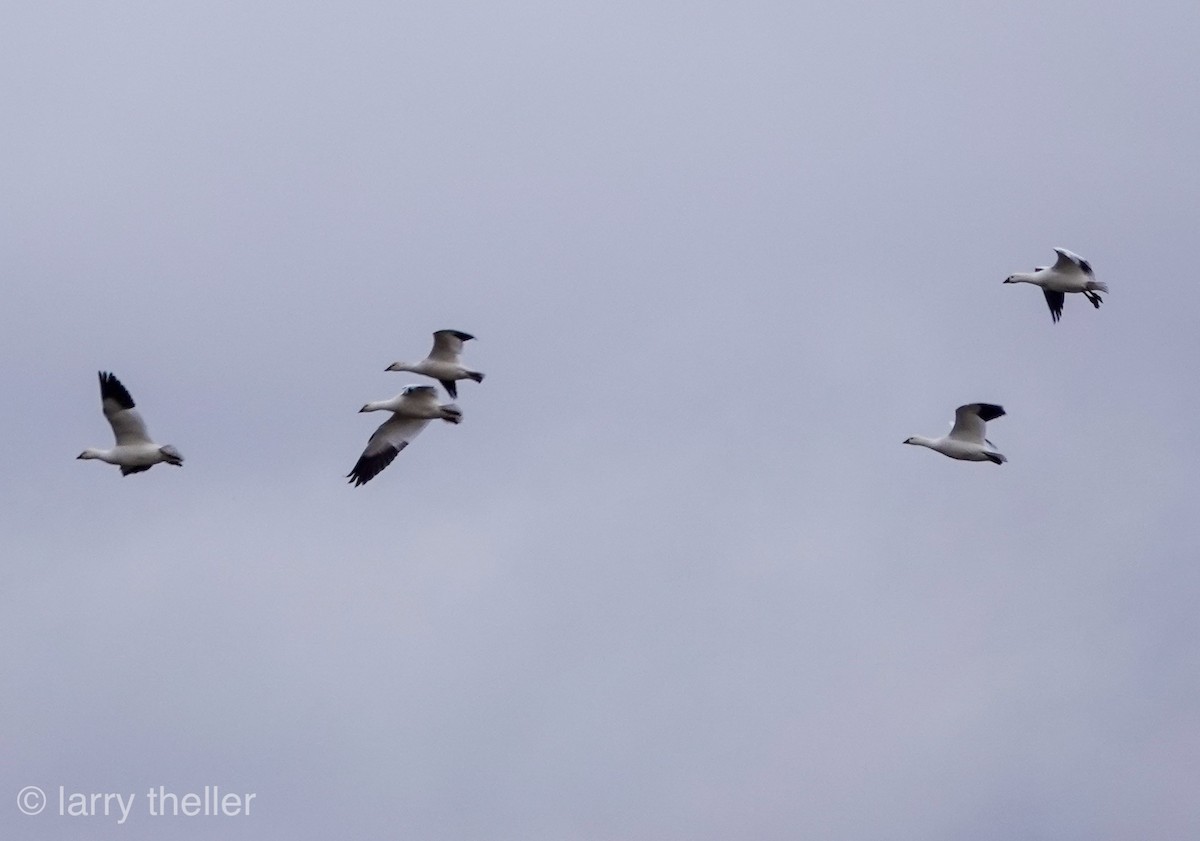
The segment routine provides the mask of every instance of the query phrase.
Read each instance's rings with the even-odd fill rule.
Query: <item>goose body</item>
[[[172,445],[159,445],[153,442],[129,392],[113,374],[99,371],[99,378],[102,401],[102,410],[114,433],[115,446],[107,450],[88,448],[79,455],[77,459],[97,459],[120,467],[123,476],[148,470],[154,464],[163,463],[182,466],[183,456]]]
[[[438,404],[436,386],[413,385],[407,387],[397,396],[388,400],[369,402],[359,412],[389,411],[393,415],[376,429],[354,467],[347,477],[356,487],[367,483],[390,464],[433,419],[441,419],[449,423],[459,424],[463,414],[454,404]]]
[[[907,439],[903,443],[927,447],[954,459],[972,461],[990,461],[1000,465],[1007,461],[986,438],[986,422],[1005,415],[1005,410],[997,404],[974,403],[957,407],[953,428],[946,436],[936,439],[914,436]]]
[[[464,342],[473,340],[474,336],[458,330],[440,330],[433,333],[434,341],[433,347],[426,358],[416,363],[394,362],[385,370],[390,371],[404,371],[421,374],[438,380],[453,400],[457,398],[456,381],[466,379],[481,383],[485,374],[467,368],[461,364],[461,354]]]
[[[1098,309],[1102,301],[1098,292],[1108,293],[1108,285],[1095,280],[1093,271],[1087,260],[1063,248],[1054,248],[1057,255],[1055,265],[1048,267],[1036,267],[1033,273],[1017,273],[1009,276],[1003,283],[1028,283],[1038,286],[1042,289],[1054,323],[1061,319],[1066,293],[1081,293]]]

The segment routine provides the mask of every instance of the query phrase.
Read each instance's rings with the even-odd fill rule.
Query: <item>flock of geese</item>
[[[439,404],[436,387],[428,385],[409,385],[398,395],[388,400],[366,403],[359,412],[388,411],[394,413],[372,435],[365,449],[347,478],[357,487],[367,482],[388,466],[394,459],[432,419],[440,419],[453,424],[461,423],[462,411],[454,404]],[[456,381],[466,379],[481,383],[485,374],[464,368],[460,360],[463,343],[473,339],[472,335],[457,330],[439,330],[434,333],[434,345],[428,356],[416,364],[394,362],[386,371],[406,371],[431,377],[439,381],[453,400],[457,398]]]
[[[376,429],[347,478],[356,487],[373,480],[434,419],[458,425],[463,414],[455,403],[439,403],[436,385],[410,385],[392,399],[366,403],[359,412],[388,411],[392,415]],[[78,459],[96,459],[118,466],[123,476],[144,471],[159,463],[181,466],[184,458],[174,446],[154,444],[128,390],[112,373],[100,372],[99,377],[103,412],[115,436],[115,446],[106,450],[91,448],[82,451]],[[1015,273],[1003,283],[1028,283],[1041,287],[1055,324],[1061,319],[1066,293],[1080,293],[1097,309],[1102,302],[1099,293],[1108,293],[1107,284],[1096,281],[1090,263],[1064,248],[1055,248],[1057,259],[1052,267],[1036,267],[1032,273]],[[957,408],[951,432],[939,439],[912,436],[903,443],[924,446],[955,459],[1003,464],[1007,460],[986,437],[986,423],[1006,414],[1000,405],[974,402]],[[451,399],[457,399],[457,382],[463,379],[481,383],[485,374],[466,368],[461,361],[462,345],[475,337],[457,330],[436,330],[433,346],[427,357],[416,363],[395,362],[385,370],[420,374],[438,380]]]
[[[936,439],[914,436],[905,440],[905,444],[924,446],[955,459],[970,461],[987,461],[1003,465],[1007,460],[986,437],[986,423],[1007,414],[1001,406],[988,403],[974,403],[957,407],[953,426],[947,435]],[[1052,267],[1036,267],[1032,273],[1017,273],[1009,276],[1003,283],[1028,283],[1041,287],[1055,324],[1060,320],[1066,293],[1081,293],[1097,309],[1102,302],[1099,293],[1108,293],[1107,285],[1094,279],[1093,271],[1088,261],[1066,249],[1054,248],[1058,258]]]
[[[430,385],[411,385],[391,399],[366,403],[359,412],[387,411],[393,414],[372,433],[363,452],[347,477],[356,486],[367,483],[390,464],[432,420],[439,419],[455,424],[461,422],[462,412],[455,404],[439,404],[436,386]],[[128,390],[112,373],[100,372],[99,377],[103,413],[111,426],[115,439],[115,446],[106,450],[90,448],[79,454],[78,459],[96,459],[119,467],[123,476],[149,470],[154,464],[163,463],[181,466],[184,458],[174,446],[156,444],[149,435],[145,424]],[[464,342],[472,340],[472,335],[456,330],[439,330],[434,333],[434,343],[428,357],[414,364],[396,361],[385,370],[421,374],[438,380],[452,399],[457,397],[457,380],[483,381],[484,374],[464,367],[460,358]]]

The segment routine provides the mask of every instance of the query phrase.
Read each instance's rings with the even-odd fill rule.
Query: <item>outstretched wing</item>
[[[1044,295],[1052,316],[1052,321],[1056,323],[1061,319],[1065,298],[1065,293],[1060,291],[1054,291],[1043,289]]]
[[[429,359],[446,362],[457,363],[463,347],[463,343],[474,339],[473,335],[460,331],[447,329],[433,332],[434,342],[433,346],[428,356]]]
[[[960,406],[956,411],[955,421],[948,437],[958,440],[983,445],[985,441],[986,422],[1002,416],[1006,413],[1001,406],[993,404],[977,403]]]
[[[406,385],[402,391],[406,399],[419,400],[436,400],[437,396],[437,391],[435,386],[422,384]]]
[[[99,377],[103,411],[113,430],[117,446],[132,444],[151,443],[146,427],[129,392],[113,374],[106,372],[99,372]]]
[[[1053,268],[1057,271],[1065,273],[1074,272],[1081,272],[1089,276],[1093,276],[1093,271],[1088,261],[1076,254],[1066,249],[1060,248],[1054,248],[1057,258]]]
[[[359,459],[347,478],[357,487],[368,482],[389,465],[395,458],[420,432],[428,423],[429,419],[409,418],[394,415],[376,429]]]

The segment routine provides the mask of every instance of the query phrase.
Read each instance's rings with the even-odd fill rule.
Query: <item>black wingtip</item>
[[[1052,322],[1056,323],[1060,320],[1065,300],[1065,293],[1059,292],[1054,292],[1047,290],[1043,290],[1045,299],[1052,315]]]
[[[102,400],[114,400],[124,409],[131,409],[135,407],[135,403],[128,391],[113,373],[98,371]]]
[[[380,452],[369,456],[365,455],[361,456],[352,470],[346,477],[353,486],[357,487],[365,484],[375,477],[393,461],[403,447],[391,447]]]
[[[366,484],[370,479],[374,477],[375,473],[369,473],[366,467],[362,463],[362,458],[353,470],[347,476],[349,483],[356,487]]]
[[[1006,413],[1002,406],[995,404],[980,403],[979,406],[978,416],[985,422],[1004,416]]]
[[[457,399],[457,395],[456,382],[453,380],[441,380],[439,381],[443,386],[452,399]]]
[[[465,332],[457,330],[447,329],[438,332],[449,334],[453,336],[459,340],[464,342],[474,340],[474,336]]]

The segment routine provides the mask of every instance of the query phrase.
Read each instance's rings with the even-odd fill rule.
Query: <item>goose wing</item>
[[[985,441],[986,422],[1005,415],[1005,411],[1000,405],[981,403],[962,405],[956,410],[955,421],[948,437],[961,441],[983,445]]]
[[[1052,316],[1052,321],[1056,323],[1061,319],[1065,298],[1065,293],[1060,291],[1054,291],[1043,289],[1044,295]]]
[[[428,357],[432,360],[457,363],[463,347],[463,343],[475,339],[472,335],[461,331],[445,329],[433,333],[434,343]]]
[[[144,443],[151,443],[144,421],[135,407],[135,403],[128,391],[113,374],[106,372],[99,372],[99,378],[103,412],[112,428],[117,446]]]
[[[422,399],[437,398],[437,388],[431,385],[419,384],[405,386],[402,392],[403,396],[410,399]]]
[[[394,415],[376,429],[370,438],[366,447],[351,472],[347,477],[356,487],[366,483],[387,467],[404,448],[408,446],[428,423],[428,419],[410,418]]]
[[[1086,275],[1093,276],[1093,271],[1088,261],[1076,254],[1066,249],[1060,248],[1054,248],[1057,258],[1053,267],[1056,271],[1065,273],[1076,272],[1081,272]]]

